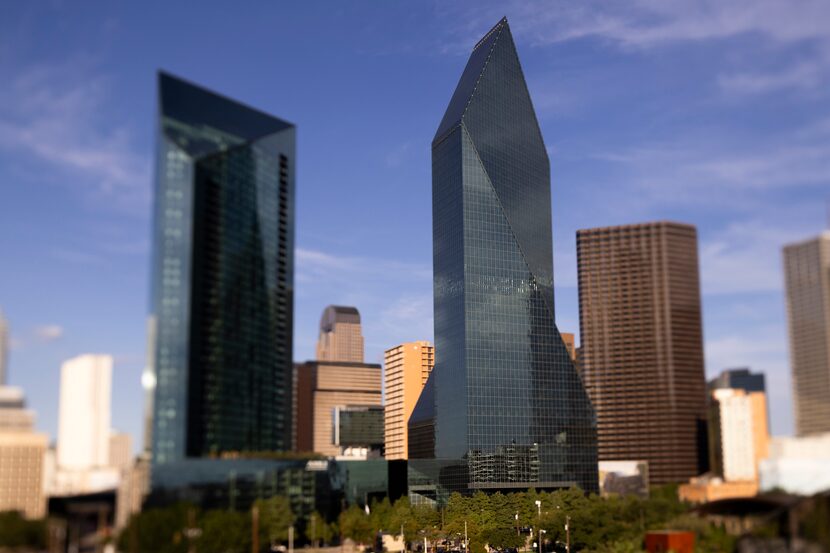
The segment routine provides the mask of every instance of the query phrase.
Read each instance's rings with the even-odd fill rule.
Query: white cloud
[[[313,354],[319,315],[326,304],[353,305],[361,312],[367,361],[381,363],[384,350],[400,342],[432,338],[432,267],[381,257],[341,255],[301,247],[296,250],[296,284],[295,359],[310,358]]]
[[[33,334],[39,343],[48,343],[62,338],[64,334],[64,329],[62,326],[55,324],[49,324],[45,325],[42,325],[35,328]]]
[[[381,280],[386,281],[390,280],[403,281],[411,280],[420,281],[432,279],[431,267],[416,264],[381,258],[341,255],[336,255],[316,250],[297,248],[295,252],[295,265],[298,282],[320,281],[339,282],[346,280],[353,280],[355,275],[362,275],[364,283]]]
[[[0,148],[26,154],[63,174],[62,178],[52,177],[48,180],[69,180],[74,186],[85,186],[83,191],[104,206],[130,212],[143,212],[149,204],[150,190],[150,161],[134,149],[132,136],[126,125],[105,118],[102,108],[109,102],[109,81],[104,77],[94,74],[84,61],[60,65],[45,65],[33,67],[12,79],[6,93],[0,95]]]
[[[605,38],[630,47],[647,47],[670,42],[718,39],[753,33],[760,34],[782,43],[805,40],[830,38],[830,28],[826,23],[830,18],[830,6],[825,0],[802,0],[791,2],[776,0],[724,0],[717,2],[678,0],[635,0],[628,2],[611,4],[597,0],[579,2],[517,1],[509,3],[504,10],[515,27],[533,35],[537,42],[550,43],[589,37]]]
[[[705,204],[731,205],[737,210],[756,205],[761,193],[812,187],[825,187],[830,173],[830,133],[820,123],[790,131],[780,131],[774,136],[752,142],[711,131],[707,136],[683,135],[671,141],[647,143],[616,151],[591,154],[594,159],[620,165],[617,169],[622,177],[617,179],[635,195],[638,203],[646,202],[664,205],[680,205],[689,206]]]
[[[441,19],[464,21],[453,29],[444,51],[466,54],[477,39],[502,14],[507,14],[516,35],[525,38],[535,45],[542,46],[584,39],[596,39],[629,51],[649,50],[683,42],[704,43],[741,37],[752,37],[754,50],[744,60],[744,65],[721,75],[717,82],[730,94],[753,94],[786,88],[819,89],[830,77],[830,5],[826,0],[795,0],[790,2],[778,0],[633,0],[626,2],[607,2],[600,0],[512,0],[508,2],[477,2],[463,7],[438,5]],[[814,47],[800,54],[799,62],[783,68],[767,68],[769,52],[761,53],[760,45],[766,45],[778,52],[795,45]]]
[[[796,64],[779,71],[763,72],[745,72],[721,75],[718,81],[720,86],[728,92],[744,94],[757,94],[792,88],[798,88],[813,89],[820,85],[824,77],[825,68],[814,60],[810,60]]]
[[[404,295],[392,301],[382,312],[381,320],[383,326],[391,330],[400,337],[398,342],[431,339],[433,332],[433,297],[430,293],[422,295]]]
[[[810,233],[810,227],[789,225],[778,227],[771,225],[769,221],[749,221],[732,224],[702,241],[700,245],[700,257],[702,288],[703,293],[709,295],[782,291],[782,272],[781,249],[785,244],[799,240]]]
[[[55,324],[45,324],[37,326],[26,331],[21,335],[12,335],[10,342],[10,346],[12,350],[24,350],[33,346],[41,346],[62,339],[65,333],[65,329],[61,325]]]

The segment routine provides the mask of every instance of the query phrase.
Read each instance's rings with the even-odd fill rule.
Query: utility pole
[[[539,545],[537,549],[537,553],[541,553],[542,544],[541,539],[541,530],[540,526],[541,522],[541,500],[535,500],[535,504],[537,507],[537,523],[536,527],[537,531],[537,537]]]
[[[464,524],[464,531],[465,545],[464,549],[465,549],[464,553],[469,553],[469,545],[467,529],[467,522],[465,519]]]
[[[288,538],[289,544],[288,553],[293,553],[294,551],[294,527],[293,525],[289,527],[288,532]]]
[[[258,506],[254,503],[251,510],[252,524],[252,553],[259,553],[259,510]]]
[[[566,515],[566,521],[565,525],[566,535],[566,553],[570,553],[570,519],[569,515]]]

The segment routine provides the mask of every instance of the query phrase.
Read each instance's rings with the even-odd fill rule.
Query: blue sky
[[[145,357],[156,72],[160,67],[298,124],[297,239],[295,359],[312,358],[319,314],[328,303],[353,304],[363,313],[367,360],[380,362],[383,349],[403,340],[432,339],[430,142],[473,45],[503,14],[509,18],[552,162],[554,250],[558,324],[563,331],[578,331],[575,235],[576,229],[669,218],[694,224],[699,228],[707,374],[712,375],[725,367],[747,365],[768,374],[773,432],[782,435],[792,431],[789,370],[780,247],[785,243],[814,235],[824,228],[830,178],[830,4],[824,0],[635,0],[628,2],[554,0],[491,2],[243,2],[205,5],[153,2],[6,2],[0,10],[0,305],[12,325],[11,382],[24,387],[42,429],[55,436],[60,362],[82,352],[106,352],[114,355],[113,425],[138,437],[142,412],[139,380]]]

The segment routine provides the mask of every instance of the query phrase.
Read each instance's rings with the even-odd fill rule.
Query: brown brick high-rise
[[[704,370],[696,228],[689,225],[666,222],[650,223],[577,231],[582,374],[597,415],[599,460],[645,460],[649,462],[650,481],[655,484],[684,481],[705,471],[706,460],[704,426],[706,388]]]

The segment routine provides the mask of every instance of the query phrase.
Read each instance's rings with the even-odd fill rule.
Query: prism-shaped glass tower
[[[145,381],[153,393],[152,450],[154,466],[231,451],[276,451],[290,449],[291,409],[295,130],[293,125],[165,73],[160,72],[151,318],[151,369]]]
[[[433,183],[434,301],[436,351],[434,415],[435,434],[434,455],[437,460],[461,460],[461,464],[445,465],[438,480],[447,488],[465,490],[547,489],[577,485],[592,492],[597,489],[596,427],[592,406],[554,321],[550,163],[506,18],[502,20],[476,44],[432,143]]]

